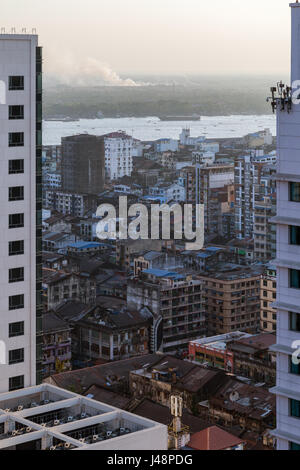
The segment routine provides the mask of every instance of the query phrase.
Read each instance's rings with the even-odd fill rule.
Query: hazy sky
[[[8,30],[12,27],[36,27],[44,48],[45,68],[49,73],[71,73],[72,68],[77,73],[82,67],[88,74],[90,68],[95,69],[97,61],[108,66],[118,73],[127,74],[129,78],[131,73],[181,74],[196,73],[244,73],[265,74],[277,72],[287,73],[289,68],[290,40],[290,9],[288,0],[111,0],[1,0],[1,17],[0,24]]]

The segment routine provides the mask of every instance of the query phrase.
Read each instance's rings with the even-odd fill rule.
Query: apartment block
[[[0,34],[0,81],[2,93],[0,108],[0,172],[2,176],[0,188],[1,209],[0,214],[2,233],[0,246],[1,286],[0,313],[0,342],[4,342],[6,349],[6,365],[0,365],[0,392],[33,385],[41,380],[41,368],[42,352],[37,335],[41,328],[41,243],[42,175],[41,171],[42,149],[42,50],[38,45],[38,37],[34,35]]]
[[[106,175],[109,180],[116,180],[121,178],[125,176],[131,176],[133,168],[133,138],[129,136],[124,132],[112,132],[114,133],[107,134],[103,136],[105,147],[105,165]]]
[[[180,272],[157,269],[145,269],[135,278],[128,281],[127,288],[127,302],[128,308],[139,309],[143,307],[148,307],[152,313],[154,318],[151,330],[151,348],[153,353],[160,350],[165,352],[174,351],[187,346],[190,340],[205,335],[205,318],[203,312],[201,289],[201,281],[194,279],[186,274],[180,274]]]
[[[77,193],[98,194],[103,191],[105,179],[105,157],[104,140],[96,136],[85,134],[66,137],[62,138],[62,161],[61,165],[62,179],[62,187],[65,192]]]
[[[260,325],[261,331],[272,333],[276,332],[277,322],[277,314],[276,309],[272,307],[276,300],[277,285],[276,274],[276,267],[269,265],[263,274],[261,280],[261,293],[260,297],[261,305],[261,316]]]
[[[272,177],[276,170],[272,157],[270,162],[265,156],[246,155],[237,159],[235,163],[235,184],[236,190],[235,213],[235,225],[236,235],[238,239],[255,238],[256,254],[257,258],[263,261],[266,259],[270,260],[275,254],[275,237],[274,228],[270,226],[268,221],[270,217],[275,214],[276,196],[275,184]]]
[[[217,266],[210,272],[199,277],[203,285],[203,304],[205,309],[206,321],[206,325],[208,332],[208,336],[212,336],[229,333],[235,331],[240,331],[250,333],[258,333],[260,324],[260,280],[262,267],[241,267],[236,265],[222,264],[219,270]]]
[[[86,212],[91,209],[96,211],[97,205],[97,199],[96,195],[89,194],[85,193],[73,192],[69,192],[54,190],[45,190],[44,203],[45,208],[48,208],[59,212],[64,215],[71,215],[75,217],[83,217]]]

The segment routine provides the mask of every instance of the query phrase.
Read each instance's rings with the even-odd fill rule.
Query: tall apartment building
[[[260,289],[261,267],[244,267],[240,268],[233,265],[231,268],[229,264],[226,272],[224,266],[218,270],[217,268],[203,276],[198,276],[203,285],[203,303],[206,315],[206,326],[208,330],[208,336],[224,334],[239,331],[250,333],[258,333],[260,324]]]
[[[260,327],[262,331],[269,333],[274,333],[276,330],[277,320],[277,316],[276,309],[273,308],[273,305],[276,300],[277,283],[276,282],[276,269],[273,265],[268,265],[265,271],[262,276],[261,281],[261,295],[260,299],[261,303],[261,316]]]
[[[272,232],[272,227],[268,225],[268,221],[275,213],[276,193],[275,184],[271,177],[275,172],[273,157],[269,160],[264,157],[257,157],[250,155],[246,155],[237,159],[235,163],[235,175],[234,180],[236,189],[235,216],[235,228],[237,238],[242,239],[255,237],[257,252],[257,257],[262,260],[271,258],[274,254],[275,235]],[[273,239],[269,238],[273,235]]]
[[[104,188],[105,177],[104,156],[104,140],[96,136],[85,134],[62,138],[62,161],[61,165],[62,177],[62,189],[67,192],[91,194],[98,194],[102,192]]]
[[[148,307],[152,313],[154,318],[151,336],[151,348],[153,352],[160,350],[166,352],[176,350],[187,346],[190,340],[202,337],[205,333],[205,318],[203,312],[201,290],[201,282],[192,278],[191,276],[180,274],[178,272],[158,269],[146,269],[137,277],[128,281],[127,288],[127,303],[129,309],[139,310],[143,307]]]
[[[1,90],[0,105],[0,169],[1,179],[0,192],[1,208],[0,212],[1,228],[0,259],[0,340],[5,343],[7,352],[6,365],[0,365],[0,391],[14,390],[32,385],[41,380],[42,352],[40,332],[41,328],[41,266],[42,262],[41,247],[42,171],[41,167],[42,149],[42,50],[38,45],[38,37],[34,35],[5,35],[0,35],[0,86]]]
[[[106,175],[109,180],[116,180],[121,178],[125,176],[131,176],[133,168],[133,138],[129,136],[124,132],[119,131],[104,135],[103,137],[105,145],[105,165]]]
[[[277,225],[277,258],[275,263],[277,267],[277,300],[274,306],[277,308],[278,319],[277,324],[277,345],[273,348],[277,353],[277,385],[272,391],[277,395],[277,428],[274,432],[277,442],[277,450],[300,450],[300,368],[296,361],[292,361],[292,354],[300,349],[297,344],[300,340],[300,211],[300,168],[299,163],[300,141],[300,108],[298,104],[292,103],[290,111],[287,106],[278,106],[277,117],[277,143],[278,147],[277,184],[277,215],[273,220]],[[291,3],[292,23],[291,82],[299,80],[300,74],[300,41],[299,37],[300,23],[300,3]],[[296,83],[295,87],[299,89]]]
[[[276,213],[276,183],[274,176],[276,172],[276,166],[272,164],[255,165],[254,174],[254,188],[255,192],[254,213],[254,225],[253,229],[254,247],[254,257],[256,261],[267,262],[276,258],[276,226],[270,220]]]

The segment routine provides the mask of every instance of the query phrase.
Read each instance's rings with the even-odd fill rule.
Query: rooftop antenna
[[[26,34],[26,28],[22,28],[22,33]]]
[[[1,27],[1,34],[5,34],[5,27]]]
[[[36,34],[36,28],[32,28],[32,34]]]
[[[14,34],[16,33],[16,28],[14,27],[11,28],[11,33]]]

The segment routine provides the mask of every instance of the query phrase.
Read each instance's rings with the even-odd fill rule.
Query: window
[[[15,201],[24,200],[24,187],[22,186],[17,186],[15,187],[10,187],[9,190],[9,200],[10,202]]]
[[[9,79],[9,89],[10,91],[15,90],[24,90],[24,76],[10,76]]]
[[[296,226],[290,226],[289,229],[289,234],[290,244],[293,245],[300,245],[300,227]]]
[[[292,399],[290,399],[290,416],[293,417],[300,418],[300,401]]]
[[[24,335],[24,322],[22,321],[23,322],[18,322],[10,323],[9,326],[9,336],[10,338]]]
[[[22,375],[23,376],[18,376],[9,378],[9,391],[17,390],[20,389],[24,388],[24,376]]]
[[[9,174],[23,174],[24,172],[24,159],[17,159],[13,160],[9,160]]]
[[[24,253],[24,242],[23,240],[21,241],[13,241],[9,242],[9,256],[19,255],[23,255]]]
[[[15,310],[24,308],[24,294],[21,294],[19,295],[10,296],[9,298],[9,310]]]
[[[20,228],[24,227],[24,214],[22,213],[18,213],[20,214],[10,214],[9,217],[9,229]]]
[[[24,349],[22,348],[20,349],[18,349],[9,351],[9,365],[20,363],[24,362]]]
[[[9,133],[9,147],[17,147],[24,146],[24,133],[22,132],[12,132],[14,133]]]
[[[289,446],[291,451],[300,451],[300,444],[297,444],[293,442],[292,443],[291,441]]]
[[[289,272],[289,276],[290,286],[288,287],[296,289],[300,289],[300,271],[298,270],[290,269]]]
[[[290,329],[291,331],[300,332],[300,314],[290,312],[289,317],[290,315]]]
[[[300,375],[300,364],[295,364],[293,361],[293,359],[291,355],[289,359],[290,363],[290,370],[289,370],[291,374],[298,375]]]
[[[300,183],[291,182],[290,184],[289,182],[289,191],[290,201],[293,202],[300,202]]]
[[[8,109],[9,109],[9,120],[25,119],[24,118],[24,106],[22,105],[10,105]]]
[[[9,283],[21,282],[24,281],[24,268],[22,267],[18,268],[9,269]]]

